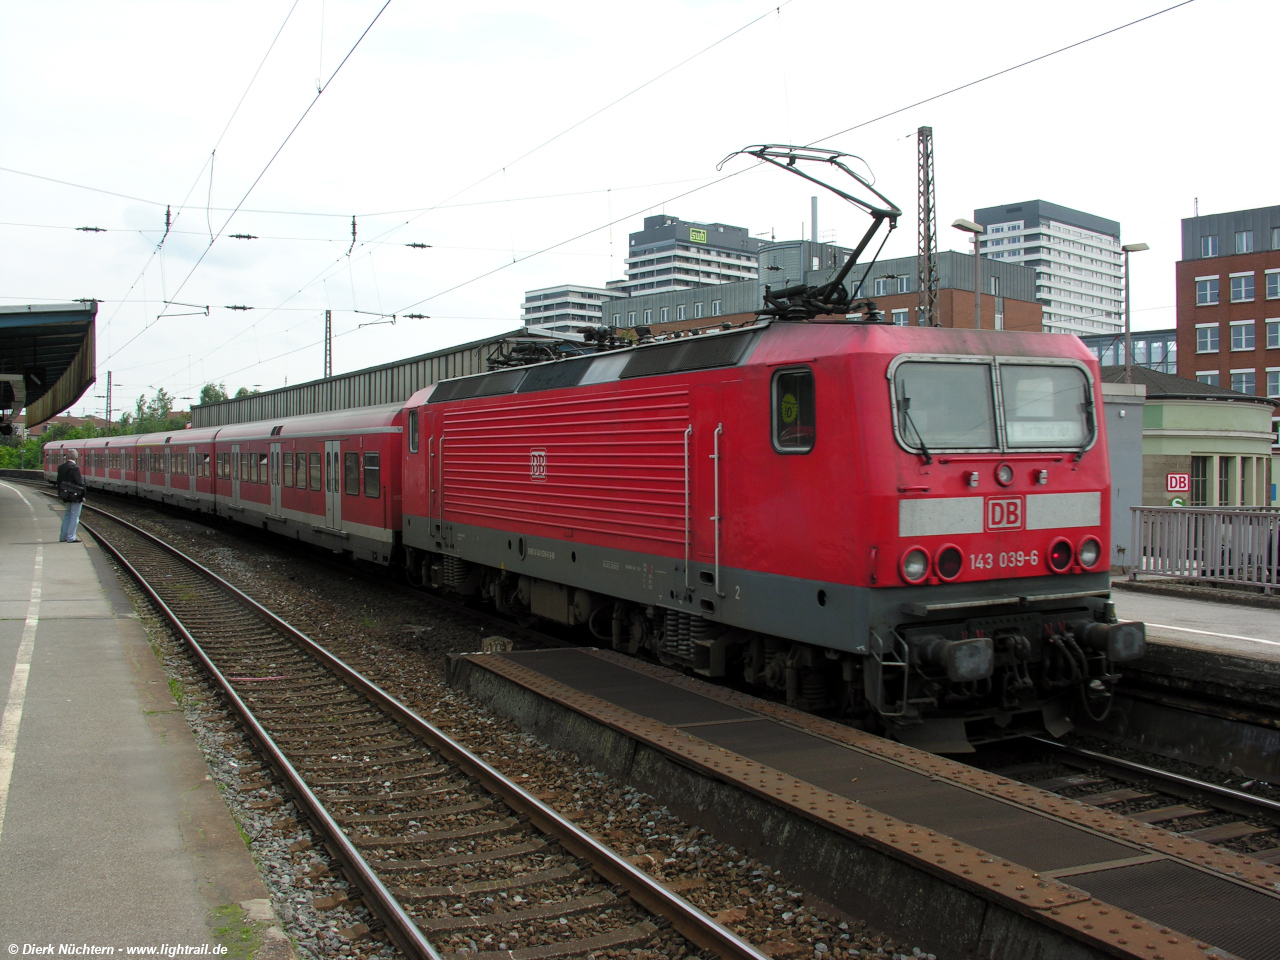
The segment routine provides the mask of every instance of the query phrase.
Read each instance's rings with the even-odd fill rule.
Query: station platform
[[[1235,956],[1252,960],[1280,959],[1280,869],[1219,848],[816,717],[607,651],[578,648],[463,655],[450,658],[450,682],[536,735],[653,795],[688,820],[793,876],[837,908],[851,909],[883,929],[913,933],[932,929],[958,956],[1025,957],[1144,956],[1148,957]]]
[[[140,623],[111,566],[81,528],[81,543],[58,542],[63,505],[30,488],[0,480],[0,803],[0,945],[19,956],[27,945],[74,945],[79,952],[125,952],[129,948],[218,946],[214,923],[227,924],[213,911],[251,901],[269,902],[265,886],[214,782]]]
[[[1280,610],[1246,605],[1141,592],[1113,584],[1112,596],[1120,619],[1142,621],[1147,624],[1148,643],[1180,648],[1191,653],[1206,653],[1275,664],[1274,670],[1280,671]]]

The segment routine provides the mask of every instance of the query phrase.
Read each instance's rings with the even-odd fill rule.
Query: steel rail
[[[286,782],[294,800],[305,809],[308,818],[324,837],[326,845],[342,864],[343,870],[356,883],[369,906],[385,923],[388,934],[405,953],[416,960],[442,960],[415,923],[381,882],[298,772],[235,691],[230,683],[173,611],[145,578],[108,539],[86,522],[85,527],[97,541],[135,580],[151,601],[179,634],[227,698],[272,765]],[[161,545],[167,546],[125,521],[117,519],[105,511],[91,507],[90,509]],[[168,548],[182,559],[187,559],[178,552]]]
[[[1256,796],[1224,786],[1203,781],[1147,765],[1090,750],[1037,737],[1030,737],[1031,741],[1052,751],[1087,760],[1096,765],[1157,780],[1171,789],[1167,792],[1190,799],[1202,799],[1230,812],[1248,816],[1259,816],[1280,824],[1280,802]]]
[[[146,531],[99,508],[88,507],[186,563],[281,632],[407,726],[414,733],[497,796],[515,812],[528,817],[536,827],[556,839],[566,850],[587,861],[600,876],[626,889],[631,898],[652,913],[669,921],[674,929],[691,942],[727,960],[767,960],[771,958],[662,885],[553,810],[367,678],[229,582],[178,549]],[[419,956],[440,960],[412,921],[402,911],[273,743],[269,752],[297,783],[298,795],[315,804],[319,821],[337,832],[339,846],[346,850],[364,869],[372,888],[382,892],[405,920],[427,952]],[[119,560],[180,632],[235,703],[256,736],[268,743],[272,742],[195,641],[140,574],[90,527],[90,532]]]

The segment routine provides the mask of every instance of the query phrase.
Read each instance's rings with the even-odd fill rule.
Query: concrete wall
[[[1110,463],[1112,544],[1110,549],[1112,566],[1125,566],[1128,562],[1127,555],[1130,548],[1132,520],[1131,508],[1144,503],[1143,411],[1146,389],[1144,385],[1103,383],[1103,390],[1107,438],[1107,451]]]

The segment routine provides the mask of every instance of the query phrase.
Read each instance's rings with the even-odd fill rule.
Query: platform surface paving
[[[117,957],[128,948],[215,944],[210,923],[213,908],[268,896],[141,628],[111,569],[91,541],[58,543],[62,506],[28,487],[0,481],[0,701],[5,709],[0,727],[0,951],[27,944],[114,947]]]
[[[1280,898],[1174,859],[1151,856],[1148,850],[1036,810],[947,781],[764,715],[664,680],[607,653],[562,649],[501,654],[503,659],[573,689],[655,721],[880,812],[935,831],[1041,873],[1058,877],[1100,899],[1252,960],[1280,959]]]

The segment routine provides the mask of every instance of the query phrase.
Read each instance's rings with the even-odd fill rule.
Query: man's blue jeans
[[[76,534],[83,502],[68,503],[60,533],[60,541],[77,540]]]

